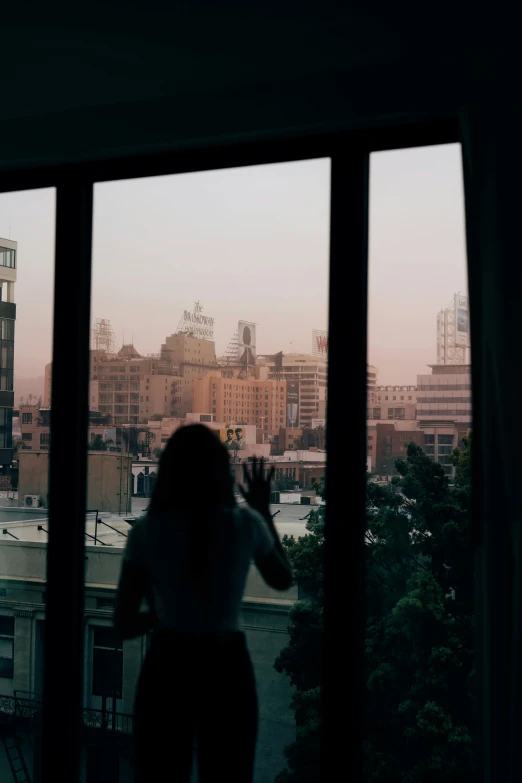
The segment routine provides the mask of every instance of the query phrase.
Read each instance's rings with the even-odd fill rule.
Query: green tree
[[[364,685],[366,696],[364,757],[364,778],[371,783],[451,783],[471,781],[473,764],[471,734],[474,713],[473,608],[473,560],[470,536],[469,506],[471,486],[470,460],[471,438],[465,438],[452,457],[457,470],[454,488],[442,468],[413,443],[408,445],[406,459],[396,460],[398,474],[391,489],[367,479],[366,494],[365,598],[366,606]],[[286,536],[282,538],[292,562],[300,598],[291,611],[288,643],[276,660],[275,669],[288,675],[294,688],[292,703],[296,721],[296,739],[286,750],[287,768],[278,775],[275,783],[311,783],[319,778],[319,758],[322,711],[321,703],[324,588],[324,506],[309,513],[307,524],[308,534],[297,540]]]
[[[18,440],[15,444],[13,448],[13,459],[16,460],[18,459],[18,455],[19,451],[28,448],[23,440]]]
[[[456,450],[453,458],[461,484],[452,489],[442,466],[431,459],[414,442],[408,445],[406,459],[395,461],[398,472],[394,493],[369,481],[367,485],[365,683],[366,687],[365,780],[374,782],[407,783],[470,781],[472,774],[471,728],[474,708],[473,679],[473,561],[470,537],[469,502],[469,439],[461,452]]]
[[[296,485],[298,484],[298,480],[289,476],[282,476],[274,481],[274,486],[276,490],[282,492],[295,489]]]
[[[316,436],[317,443],[317,447],[321,449],[326,449],[326,427],[322,425],[317,425],[313,430]]]
[[[101,434],[96,434],[94,438],[88,446],[89,450],[100,451],[107,451],[107,442],[103,438]]]

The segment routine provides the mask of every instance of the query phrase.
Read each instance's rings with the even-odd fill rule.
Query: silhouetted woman
[[[129,533],[116,601],[115,626],[125,639],[141,636],[152,629],[152,639],[139,680],[135,704],[135,783],[161,780],[190,781],[195,741],[200,782],[251,783],[257,731],[257,701],[253,672],[243,633],[238,629],[241,602],[251,561],[255,560],[266,582],[275,589],[285,590],[292,584],[292,572],[269,512],[271,474],[263,478],[263,461],[253,463],[251,475],[244,469],[246,488],[240,488],[249,506],[236,505],[228,453],[211,430],[202,425],[188,425],[175,432],[161,456],[159,472],[147,516],[136,522]]]

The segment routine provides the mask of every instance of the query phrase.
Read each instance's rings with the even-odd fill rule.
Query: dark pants
[[[229,783],[251,783],[257,733],[257,699],[253,671],[243,633],[209,634],[193,634],[156,632],[144,663],[137,688],[134,722],[135,742],[135,782],[169,781],[190,782],[195,745],[200,783],[223,780]]]

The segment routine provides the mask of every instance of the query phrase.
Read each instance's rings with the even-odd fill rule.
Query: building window
[[[435,444],[435,435],[433,434],[425,434],[424,439],[424,443],[427,444]]]
[[[453,443],[453,435],[439,435],[438,438],[438,443],[439,445],[443,444],[447,444],[452,445]]]
[[[16,252],[14,249],[10,249],[2,247],[0,247],[0,266],[11,268],[16,268]]]
[[[23,413],[22,416],[22,424],[32,424],[32,413]]]
[[[8,678],[12,679],[14,675],[14,625],[15,621],[14,617],[4,616],[0,616],[0,678]]]
[[[149,402],[149,396],[146,396],[146,402]]]
[[[435,449],[434,445],[427,445],[424,450],[426,454],[426,455],[433,456],[434,456],[434,453]]]
[[[393,419],[394,415],[394,409],[392,408],[388,408],[388,419]]]
[[[93,661],[92,684],[92,695],[99,696],[115,696],[122,699],[123,662],[123,641],[117,632],[112,627],[97,626],[93,627]]]
[[[439,442],[438,453],[439,455],[443,455],[451,454],[453,450],[453,446],[441,446]]]
[[[40,445],[45,444],[50,444],[50,433],[41,433],[40,436]]]
[[[22,433],[22,440],[25,441],[32,441],[32,433]]]

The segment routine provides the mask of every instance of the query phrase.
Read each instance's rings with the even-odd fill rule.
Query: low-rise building
[[[107,511],[118,513],[129,513],[131,509],[132,458],[126,455],[101,451],[89,451],[87,457],[87,506],[88,510]],[[49,451],[24,450],[19,451],[18,500],[19,506],[29,505],[34,506],[42,505],[47,507],[49,467]]]
[[[36,405],[20,405],[19,412],[20,432],[24,450],[29,450],[48,451],[50,447],[50,419],[51,413],[50,408],[40,407]]]
[[[137,681],[150,640],[148,636],[122,641],[113,628],[112,620],[125,538],[119,546],[87,546],[85,550],[85,641],[82,719],[84,723],[81,783],[98,783],[102,779],[130,783],[133,779],[132,756],[133,706]],[[39,757],[38,717],[43,683],[43,659],[45,632],[46,543],[10,540],[0,542],[0,638],[2,642],[0,661],[0,732],[8,745],[13,742],[32,779],[39,780],[37,764]],[[291,688],[288,679],[274,670],[274,660],[288,641],[289,612],[299,595],[295,587],[282,594],[266,586],[253,565],[248,576],[241,612],[241,626],[246,635],[256,677],[259,703],[259,729],[255,776],[258,783],[270,783],[285,764],[284,749],[295,737],[295,726],[290,706]],[[13,778],[4,743],[0,742],[0,779],[7,782]],[[165,715],[150,715],[150,720],[163,720]],[[166,711],[177,706],[165,705]]]
[[[303,434],[303,430],[300,428],[286,427],[280,427],[278,432],[274,434],[273,441],[273,453],[281,454],[285,451],[291,451],[299,449],[300,440]]]
[[[393,422],[377,422],[375,428],[375,451],[370,452],[371,457],[375,456],[375,473],[386,476],[397,475],[395,461],[399,458],[406,458],[405,450],[408,443],[413,442],[424,448],[424,435],[418,426],[418,422],[400,421]]]
[[[396,475],[397,471],[395,465],[396,459],[405,457],[408,443],[413,442],[422,448],[425,453],[443,466],[446,474],[454,477],[455,470],[452,459],[453,451],[461,442],[463,436],[469,432],[468,427],[463,427],[461,423],[449,420],[440,420],[436,421],[425,420],[405,421],[398,420],[393,422],[383,421],[368,422],[367,431],[367,454],[371,459],[374,471],[377,475],[388,476]]]
[[[417,387],[413,386],[376,386],[371,395],[369,393],[367,404],[367,418],[375,420],[414,420],[416,416]]]

